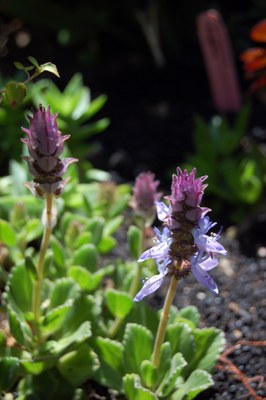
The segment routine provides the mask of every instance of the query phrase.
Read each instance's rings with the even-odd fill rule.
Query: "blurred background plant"
[[[246,135],[249,120],[250,110],[249,106],[244,106],[235,118],[234,124],[230,123],[225,116],[215,115],[208,124],[199,116],[195,117],[195,127],[193,137],[194,152],[187,155],[186,167],[191,168],[196,165],[199,173],[208,175],[209,188],[208,192],[210,197],[209,199],[211,208],[218,214],[227,215],[227,222],[238,223],[245,218],[246,213],[255,213],[261,210],[264,206],[265,189],[266,179],[266,166],[265,155],[262,148],[253,140]]]

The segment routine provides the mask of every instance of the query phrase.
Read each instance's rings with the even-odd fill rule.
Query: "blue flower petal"
[[[159,243],[159,244],[147,250],[139,257],[138,262],[142,262],[148,259],[152,258],[160,260],[167,256],[168,254],[169,248],[169,244],[168,244],[164,242],[163,243]]]
[[[220,293],[219,292],[218,288],[215,282],[212,278],[207,272],[200,268],[199,264],[195,263],[196,264],[192,265],[192,272],[197,281],[201,284],[206,287],[212,292],[216,294]]]
[[[148,279],[144,284],[142,288],[137,294],[134,299],[135,302],[139,302],[140,301],[145,297],[151,294],[157,290],[162,284],[163,283],[164,275],[160,274],[159,275],[155,275]]]

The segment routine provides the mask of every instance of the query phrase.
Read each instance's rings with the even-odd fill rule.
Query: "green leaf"
[[[37,272],[36,267],[32,259],[33,258],[27,257],[25,257],[25,266],[27,270],[31,275],[33,279],[37,278]]]
[[[97,337],[93,345],[98,355],[100,362],[100,368],[96,374],[95,379],[103,385],[117,390],[121,391],[122,387],[122,366],[123,348],[122,344],[109,338]]]
[[[100,305],[95,296],[87,295],[88,296],[80,295],[74,302],[71,313],[69,315],[62,330],[63,334],[65,335],[73,333],[78,329],[81,324],[86,321],[90,321],[94,334],[95,335],[102,333],[102,310]]]
[[[158,380],[158,372],[157,368],[155,368],[152,362],[148,360],[144,360],[141,364],[141,378],[145,385],[145,386],[150,387],[150,388],[154,386]]]
[[[70,351],[74,348],[83,343],[89,338],[90,338],[92,333],[91,330],[91,325],[89,321],[84,321],[79,327],[76,331],[69,335],[63,338],[58,340],[55,344],[54,351],[55,349],[55,354],[60,355],[62,355]]]
[[[107,307],[114,317],[123,318],[124,318],[128,315],[132,308],[134,303],[133,302],[132,298],[128,293],[119,291],[114,289],[107,289],[105,293]]]
[[[105,221],[103,218],[99,217],[95,217],[90,220],[86,227],[92,234],[92,240],[91,240],[93,244],[97,245],[100,241],[102,237]]]
[[[103,235],[105,236],[109,236],[116,232],[121,225],[124,219],[125,218],[121,215],[119,215],[106,222],[105,227],[104,225]]]
[[[33,56],[29,56],[28,59],[35,67],[39,67],[39,64],[37,60]]]
[[[25,68],[23,64],[18,61],[15,61],[14,64],[16,68],[21,70],[25,70]]]
[[[225,344],[225,339],[224,334],[221,330],[213,328],[206,328],[204,329],[195,329],[193,333],[194,333],[195,343],[195,350],[194,355],[189,364],[186,370],[187,374],[191,372],[197,368],[203,369],[209,372],[211,372],[216,364],[217,361],[224,348]]]
[[[130,226],[128,232],[128,241],[131,254],[133,257],[133,258],[137,260],[138,259],[140,255],[141,243],[142,233],[141,235],[141,230],[135,226]]]
[[[29,327],[22,318],[22,317],[17,314],[9,305],[8,308],[8,319],[11,333],[19,344],[24,346],[27,348],[31,340],[31,332]]]
[[[161,347],[160,352],[159,366],[158,369],[160,381],[162,380],[165,375],[165,372],[169,370],[170,368],[171,359],[172,357],[171,346],[169,342],[164,342]]]
[[[99,353],[100,358],[105,361],[108,365],[112,366],[115,370],[120,371],[122,370],[123,347],[121,343],[114,340],[112,340],[108,338],[105,338],[98,336],[95,341],[95,346],[97,350],[97,353]]]
[[[73,266],[68,269],[68,276],[72,278],[79,285],[81,289],[89,291],[92,290],[93,286],[93,280],[92,275],[88,270],[83,267],[79,266]]]
[[[142,361],[151,359],[153,344],[153,336],[151,332],[143,326],[131,323],[126,325],[124,336],[123,338],[124,352],[124,361],[125,371],[130,372],[139,373],[141,369],[141,365]]]
[[[82,232],[77,238],[75,241],[74,245],[76,249],[82,246],[91,242],[91,238],[92,236],[91,232]]]
[[[16,234],[12,227],[10,223],[2,219],[0,219],[0,241],[6,245],[8,246],[12,246],[16,245]]]
[[[86,268],[88,271],[93,272],[95,271],[97,266],[98,260],[99,257],[98,252],[94,244],[90,243],[83,245],[76,250],[74,251],[72,264],[75,265],[79,265]]]
[[[63,248],[63,247],[59,241],[53,236],[51,239],[51,246],[53,253],[55,263],[61,268],[64,268],[65,266],[65,254]]]
[[[128,374],[123,377],[123,382],[125,394],[128,400],[157,400],[158,398],[156,395],[149,390],[145,388],[141,385],[141,381],[139,376],[135,374]]]
[[[19,361],[23,370],[24,374],[27,374],[38,375],[42,373],[46,370],[51,368],[57,364],[58,359],[56,356],[52,357],[53,356],[48,356],[46,359],[44,356],[44,359],[40,361],[34,360],[35,359],[29,360],[25,359]]]
[[[80,292],[79,286],[75,283],[73,279],[65,277],[64,278],[58,279],[55,282],[51,290],[49,297],[50,300],[49,309],[52,309],[57,307],[63,304],[69,299],[73,299],[77,298]]]
[[[38,375],[33,375],[27,374],[19,383],[18,391],[20,395],[19,394],[18,400],[39,400],[43,399],[48,400],[80,400],[80,397],[75,397],[77,391],[63,379],[58,370],[55,367]]]
[[[66,318],[69,314],[69,313],[72,308],[73,300],[69,299],[67,303],[64,304],[52,309],[48,311],[44,318],[42,325],[42,330],[44,335],[50,335],[61,329],[64,323]]]
[[[197,395],[208,388],[213,385],[213,381],[211,375],[205,371],[199,369],[194,371],[193,371],[189,377],[183,385],[171,396],[171,400],[181,400],[185,398],[186,400],[190,400],[194,399]]]
[[[99,111],[100,111],[107,101],[107,96],[103,94],[99,96],[91,102],[88,110],[86,114],[87,119],[91,118],[93,116]]]
[[[110,265],[110,266],[103,267],[94,273],[90,273],[82,267],[76,266],[71,267],[69,270],[69,275],[72,276],[75,281],[85,290],[92,291],[98,288],[105,276],[108,276],[113,273],[114,269],[114,266]],[[81,281],[84,280],[84,282]]]
[[[115,247],[117,243],[116,239],[111,236],[104,236],[100,241],[97,247],[100,253],[101,254],[105,254],[109,252]]]
[[[12,268],[8,281],[7,286],[7,291],[8,297],[13,299],[17,307],[24,312],[31,311],[32,307],[32,300],[33,284],[32,280],[31,275],[23,263]]]
[[[165,371],[165,376],[162,382],[158,391],[159,394],[160,392],[160,396],[166,397],[170,395],[170,394],[173,390],[175,387],[177,389],[180,383],[183,383],[183,378],[178,379],[183,369],[187,364],[187,363],[181,353],[176,353],[172,358],[170,363],[170,367],[169,369]]]
[[[60,76],[57,69],[56,65],[50,62],[47,62],[47,63],[39,65],[38,69],[39,71],[39,73],[45,72],[46,71],[51,73],[58,77],[60,77]]]
[[[193,356],[195,349],[195,343],[192,331],[187,324],[174,323],[167,326],[167,330],[166,337],[168,341],[169,341],[171,345],[171,349],[173,354],[180,352],[182,353],[187,362],[189,362]]]
[[[58,368],[61,374],[67,382],[69,382],[73,387],[77,387],[83,384],[89,379],[93,377],[96,371],[99,367],[99,363],[97,355],[90,349],[88,345],[84,343],[77,349],[68,353],[61,357],[58,363]]]
[[[115,267],[112,265],[108,265],[110,266],[103,267],[99,269],[99,270],[92,274],[92,280],[90,284],[91,290],[98,288],[104,278],[105,277],[110,275],[114,273]]]
[[[136,323],[144,326],[148,329],[155,335],[157,331],[159,321],[158,314],[156,311],[146,304],[142,303],[144,302],[138,302],[140,303],[135,303],[135,304],[130,314],[126,317],[126,322]]]
[[[15,383],[16,382],[19,370],[19,362],[18,358],[14,357],[8,357],[0,359],[0,392],[5,391],[12,387]]]
[[[110,180],[111,178],[110,172],[109,174],[108,172],[98,169],[91,168],[87,171],[86,171],[85,175],[88,180],[91,180],[99,182],[105,182]]]
[[[200,321],[200,315],[198,310],[195,306],[191,305],[185,307],[178,311],[176,318],[177,318],[181,317],[189,320],[192,322],[193,322],[194,327],[197,327]]]
[[[6,88],[6,96],[8,103],[11,108],[15,108],[21,104],[26,96],[27,92],[27,90],[26,86],[22,83],[21,83],[13,81],[7,83]]]
[[[131,196],[129,193],[126,193],[117,199],[117,200],[112,206],[110,209],[109,213],[109,217],[112,218],[116,216],[121,214],[128,205],[129,200]]]
[[[28,243],[40,237],[43,231],[43,227],[41,222],[40,219],[36,218],[29,220],[26,224],[23,230],[23,241],[27,243]]]

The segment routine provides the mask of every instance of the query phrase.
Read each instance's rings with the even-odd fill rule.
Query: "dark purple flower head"
[[[31,190],[33,194],[39,197],[43,197],[46,193],[58,196],[63,192],[67,179],[63,180],[62,176],[66,171],[68,166],[72,163],[77,162],[77,159],[71,158],[61,159],[60,156],[62,154],[64,147],[64,143],[71,135],[62,135],[58,128],[56,120],[58,114],[52,115],[49,108],[47,111],[41,105],[37,110],[33,112],[33,116],[29,118],[30,124],[29,129],[23,128],[22,129],[27,135],[26,139],[21,139],[21,141],[27,145],[30,157],[22,157],[27,161],[30,173],[34,176],[34,182],[27,183],[26,186]]]
[[[165,198],[170,202],[173,214],[177,217],[176,220],[182,218],[192,222],[192,223],[196,222],[199,218],[207,213],[209,209],[200,207],[204,191],[208,184],[202,184],[207,177],[205,176],[195,179],[196,169],[194,168],[190,174],[185,169],[183,173],[180,168],[177,168],[177,175],[173,175],[172,180],[172,191],[171,195]]]
[[[139,258],[139,262],[152,258],[156,261],[159,273],[146,281],[139,293],[136,296],[134,300],[139,301],[146,296],[158,289],[162,283],[166,275],[175,275],[177,279],[184,277],[191,272],[199,282],[205,286],[214,293],[218,293],[218,288],[208,271],[214,268],[219,264],[216,255],[226,255],[226,251],[222,245],[218,242],[219,238],[219,234],[214,234],[208,235],[209,230],[217,224],[210,222],[209,216],[205,216],[209,209],[200,207],[203,193],[206,186],[202,184],[206,177],[195,179],[196,170],[194,169],[190,174],[185,170],[183,173],[179,168],[177,169],[178,175],[173,176],[171,196],[165,197],[171,202],[169,207],[161,202],[156,202],[158,218],[165,224],[162,234],[155,227],[156,242],[154,247],[145,251]]]
[[[155,203],[161,198],[161,194],[157,192],[158,184],[159,186],[159,181],[155,179],[155,175],[150,172],[143,172],[137,176],[133,190],[133,196],[130,204],[134,211],[136,215],[141,217],[147,221],[153,220],[155,215]]]

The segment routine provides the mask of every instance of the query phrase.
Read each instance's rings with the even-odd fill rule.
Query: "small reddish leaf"
[[[6,96],[8,103],[11,108],[15,108],[21,104],[23,100],[26,96],[27,92],[26,86],[22,83],[14,82],[16,81],[10,81],[6,86]]]

